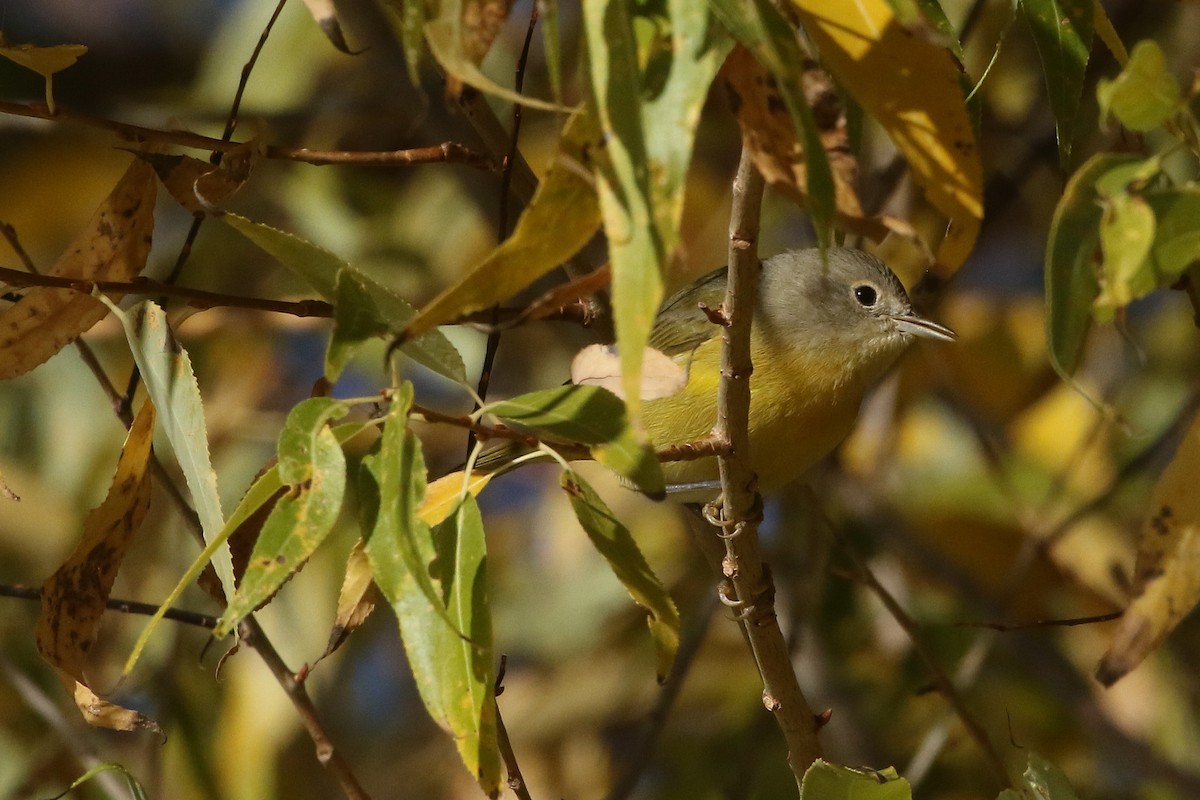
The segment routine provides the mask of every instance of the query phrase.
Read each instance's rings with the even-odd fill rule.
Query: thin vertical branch
[[[763,181],[754,166],[745,145],[733,187],[727,292],[722,307],[724,321],[721,378],[718,389],[715,439],[728,441],[732,452],[719,458],[722,498],[719,521],[726,552],[721,569],[732,591],[726,602],[737,610],[764,686],[763,701],[782,730],[788,750],[788,763],[799,784],[807,767],[820,756],[816,719],[800,688],[774,607],[774,588],[760,551],[757,529],[761,514],[761,499],[756,490],[756,478],[748,461],[749,439],[750,376],[753,370],[750,354],[751,324],[761,266],[756,254]]]

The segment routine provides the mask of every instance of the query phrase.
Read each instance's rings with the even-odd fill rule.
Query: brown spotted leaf
[[[1141,663],[1200,601],[1200,495],[1195,488],[1200,477],[1200,417],[1196,417],[1154,490],[1148,516],[1141,533],[1133,585],[1133,600],[1121,619],[1108,649],[1101,659],[1096,675],[1103,684],[1110,685]]]
[[[153,233],[156,184],[154,172],[148,164],[135,160],[77,238],[49,271],[51,275],[91,280],[125,281],[137,276],[145,267]],[[0,313],[0,379],[16,377],[38,366],[107,315],[109,309],[97,299],[71,289],[34,286],[14,305]]]
[[[104,501],[87,515],[81,539],[69,557],[43,585],[41,610],[36,629],[37,646],[42,657],[56,669],[89,724],[121,730],[158,727],[152,721],[139,714],[99,699],[87,685],[83,674],[86,655],[95,641],[99,624],[116,576],[134,534],[144,518],[150,503],[150,485],[148,470],[155,416],[154,406],[147,400],[132,425],[117,465],[112,484]]]

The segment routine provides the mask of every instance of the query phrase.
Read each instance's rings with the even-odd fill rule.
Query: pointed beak
[[[907,315],[892,315],[888,318],[893,320],[898,330],[903,333],[943,341],[954,341],[958,337],[953,331],[943,326],[911,313]]]

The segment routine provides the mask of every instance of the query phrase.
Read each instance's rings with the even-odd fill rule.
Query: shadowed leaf
[[[1041,60],[1051,108],[1055,116],[1060,162],[1065,170],[1069,165],[1075,121],[1078,112],[1093,35],[1093,13],[1094,0],[1021,0],[1020,5],[1031,32]]]

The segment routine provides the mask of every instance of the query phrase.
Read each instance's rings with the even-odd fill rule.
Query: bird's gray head
[[[844,364],[845,371],[864,381],[874,381],[918,336],[949,341],[956,338],[952,331],[916,315],[903,285],[892,271],[877,257],[856,249],[830,248],[824,265],[817,249],[786,251],[763,262],[755,330],[766,341],[777,338],[787,352],[804,352],[805,358]]]

